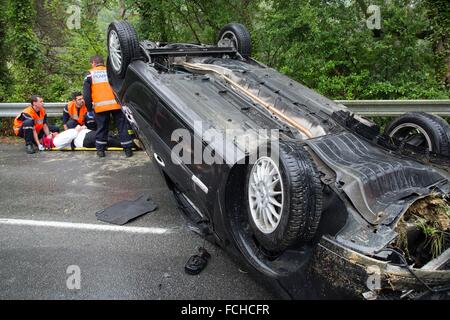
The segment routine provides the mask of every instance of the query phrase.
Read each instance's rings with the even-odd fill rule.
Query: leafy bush
[[[329,0],[214,0],[178,0],[156,1],[152,0],[130,1],[106,0],[99,3],[83,0],[79,1],[82,11],[81,30],[69,30],[66,25],[66,9],[74,1],[14,0],[0,0],[0,7],[4,14],[0,16],[0,101],[25,101],[33,93],[41,93],[47,101],[66,101],[72,91],[81,90],[83,79],[89,67],[88,58],[95,54],[106,55],[106,28],[112,20],[128,19],[137,27],[140,37],[154,40],[214,43],[221,27],[228,22],[240,22],[248,27],[252,35],[254,57],[333,99],[449,99],[450,74],[448,63],[450,55],[448,27],[450,7],[445,0]],[[382,24],[382,30],[376,33],[366,27],[368,4],[380,5]]]

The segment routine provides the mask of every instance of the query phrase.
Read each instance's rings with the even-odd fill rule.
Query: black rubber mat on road
[[[153,211],[157,210],[157,205],[153,201],[149,195],[143,195],[133,201],[126,200],[117,203],[109,207],[96,212],[95,214],[98,220],[101,221],[117,225],[123,225],[132,220],[140,216]]]

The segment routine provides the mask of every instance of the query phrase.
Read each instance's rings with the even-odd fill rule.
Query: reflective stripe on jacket
[[[113,91],[108,81],[107,72],[105,66],[98,66],[90,70],[91,77],[92,81],[91,89],[92,93],[92,102],[95,112],[99,113],[107,111],[120,109],[120,105],[116,101]]]
[[[44,121],[46,112],[43,106],[40,110],[39,116],[36,112],[32,106],[30,106],[26,108],[15,118],[13,128],[15,135],[19,135],[19,131],[22,125],[23,121],[19,119],[22,114],[26,114],[30,116],[34,121],[34,127],[37,133],[39,133],[41,129],[42,129],[44,125]]]

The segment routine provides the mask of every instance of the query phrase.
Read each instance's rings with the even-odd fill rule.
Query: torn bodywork
[[[450,250],[446,250],[442,255],[421,268],[414,268],[398,259],[395,253],[395,262],[390,261],[386,258],[393,253],[389,250],[384,251],[386,257],[366,255],[346,248],[330,238],[324,237],[318,246],[313,259],[311,276],[316,284],[321,283],[321,292],[336,292],[337,297],[376,299],[422,299],[437,298],[450,299],[450,274],[449,270]]]

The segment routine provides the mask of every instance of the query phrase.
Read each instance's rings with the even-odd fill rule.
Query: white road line
[[[67,222],[47,221],[32,220],[12,219],[0,219],[0,225],[32,226],[41,227],[65,228],[68,229],[91,230],[98,231],[107,231],[120,232],[142,234],[164,234],[171,233],[171,230],[164,228],[131,227],[117,226],[104,225],[96,224],[74,223]]]

